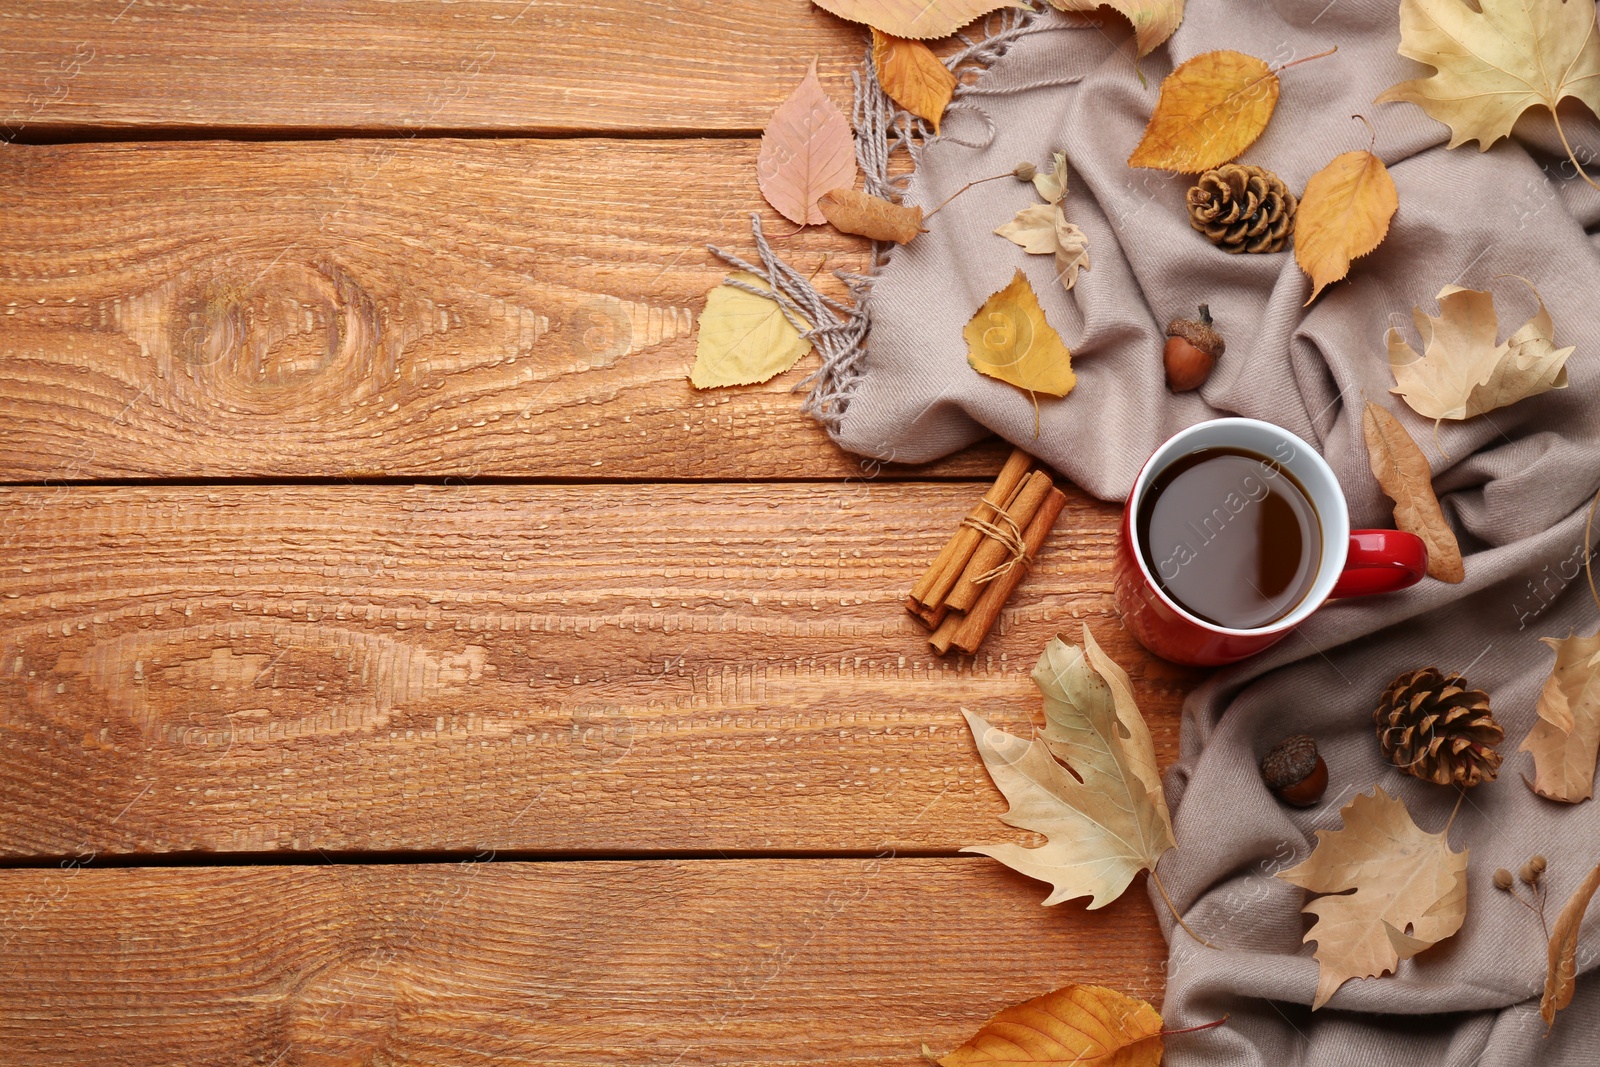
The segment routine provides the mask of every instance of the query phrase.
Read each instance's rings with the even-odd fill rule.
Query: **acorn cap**
[[[1198,308],[1201,319],[1174,319],[1169,322],[1166,332],[1167,337],[1181,337],[1196,348],[1213,358],[1221,356],[1225,350],[1225,341],[1214,328],[1208,305],[1201,304]]]
[[[1277,790],[1287,788],[1298,784],[1314,773],[1319,757],[1315,741],[1310,735],[1294,735],[1279,742],[1262,758],[1260,766],[1263,780],[1270,789]]]

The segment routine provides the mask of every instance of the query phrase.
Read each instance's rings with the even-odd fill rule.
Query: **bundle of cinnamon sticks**
[[[944,655],[953,647],[968,654],[975,652],[997,621],[1001,610],[1042,546],[1065,503],[1065,497],[1045,471],[1034,469],[1034,458],[1020,449],[1014,449],[993,485],[972,510],[906,599],[906,609],[932,631],[929,642],[938,654]]]

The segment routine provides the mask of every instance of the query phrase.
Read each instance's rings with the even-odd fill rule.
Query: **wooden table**
[[[1045,888],[958,848],[1013,836],[957,711],[964,704],[1022,730],[1039,711],[1028,672],[1048,636],[1088,623],[1132,675],[1165,764],[1174,757],[1179,704],[1196,676],[1144,657],[1116,622],[1109,577],[1116,509],[1075,491],[1047,551],[979,656],[938,660],[897,602],[1004,457],[995,443],[925,468],[864,468],[798,412],[801,368],[762,387],[699,393],[687,385],[696,313],[723,271],[704,243],[749,251],[748,213],[784,230],[754,183],[755,137],[815,55],[825,87],[844,102],[863,33],[797,0],[282,0],[33,0],[0,8],[0,106],[15,142],[0,153],[0,855],[0,1062],[35,1064],[908,1064],[961,1042],[994,1010],[1075,979],[1159,998],[1165,951],[1141,885],[1104,911],[1039,907]],[[816,227],[785,243],[794,264],[862,267],[865,244]]]

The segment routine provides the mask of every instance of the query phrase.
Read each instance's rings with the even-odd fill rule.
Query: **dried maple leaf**
[[[1445,831],[1432,835],[1417,827],[1403,803],[1376,787],[1372,795],[1359,795],[1342,810],[1343,827],[1338,831],[1317,830],[1318,845],[1307,860],[1275,876],[1323,896],[1308,902],[1302,910],[1319,917],[1303,940],[1318,942],[1319,980],[1312,1008],[1320,1008],[1348,978],[1378,976],[1459,930],[1465,916],[1467,851],[1451,852]]]
[[[1582,922],[1588,906],[1600,885],[1600,866],[1596,866],[1589,874],[1563,908],[1551,932],[1548,950],[1547,976],[1541,1003],[1541,1017],[1552,1027],[1556,1012],[1567,1007],[1573,998],[1576,981],[1576,957]]]
[[[818,6],[846,20],[866,24],[873,28],[894,36],[911,39],[927,39],[947,36],[980,16],[1004,7],[1025,7],[1023,0],[813,0]]]
[[[969,365],[981,374],[1009,383],[1032,394],[1042,393],[1058,397],[1064,396],[1076,385],[1068,349],[1054,328],[1049,325],[1027,278],[1019,268],[1008,286],[990,296],[965,327]]]
[[[1182,173],[1199,173],[1234,159],[1262,134],[1273,112],[1281,90],[1277,74],[1261,59],[1228,49],[1200,54],[1181,64],[1163,81],[1155,108],[1141,140],[1128,160],[1130,166],[1162,169]]]
[[[1101,7],[1111,8],[1123,15],[1129,20],[1135,31],[1138,56],[1143,57],[1166,40],[1183,20],[1184,0],[1049,0],[1053,6],[1064,12],[1089,12]]]
[[[841,232],[869,237],[874,240],[904,244],[922,232],[922,207],[905,207],[857,190],[837,189],[824,194],[818,201],[819,208],[832,225]]]
[[[811,341],[802,337],[776,302],[724,282],[709,292],[706,307],[699,320],[696,359],[689,379],[699,389],[763,382],[790,368],[812,348]],[[771,288],[759,278],[746,272],[736,272],[729,277],[767,292]]]
[[[1379,405],[1368,401],[1363,416],[1363,427],[1370,467],[1384,493],[1395,502],[1394,515],[1397,528],[1420,537],[1427,546],[1427,574],[1442,581],[1459,584],[1464,578],[1464,563],[1455,534],[1446,521],[1432,488],[1430,466],[1415,442],[1395,417]]]
[[[1090,269],[1087,236],[1079,226],[1066,221],[1063,205],[1067,182],[1065,153],[1056,152],[1054,156],[1054,168],[1049,172],[1038,172],[1032,180],[1036,188],[1049,203],[1032,205],[1018,211],[1013,219],[993,232],[1007,238],[1030,254],[1054,255],[1058,278],[1064,289],[1073,289],[1079,269]]]
[[[798,224],[819,224],[826,221],[816,202],[828,190],[853,186],[856,170],[853,136],[847,119],[819,85],[814,59],[804,79],[791,96],[777,108],[761,139],[757,162],[759,186],[767,201],[787,219]]]
[[[1566,360],[1575,348],[1557,348],[1553,340],[1553,323],[1536,289],[1523,279],[1533,293],[1540,309],[1502,344],[1495,345],[1498,325],[1491,293],[1447,285],[1438,296],[1441,314],[1434,318],[1415,308],[1412,316],[1425,347],[1420,357],[1392,326],[1387,335],[1389,360],[1398,385],[1391,390],[1426,418],[1464,420],[1549,390],[1567,388]]]
[[[908,111],[930,122],[937,136],[944,111],[950,101],[957,83],[955,76],[922,41],[900,38],[872,28],[873,63],[880,84],[888,96]]]
[[[996,1013],[970,1041],[936,1061],[943,1067],[1001,1067],[1005,1065],[1053,1065],[1064,1067],[1157,1067],[1163,1055],[1163,1020],[1151,1005],[1106,987],[1082,984],[1073,984]]]
[[[1600,633],[1588,637],[1546,638],[1540,639],[1556,651],[1556,661],[1538,700],[1538,720],[1518,749],[1533,754],[1536,775],[1527,785],[1541,796],[1574,804],[1591,797],[1600,745]]]
[[[1370,253],[1383,241],[1398,204],[1398,192],[1382,160],[1370,151],[1352,151],[1339,155],[1309,180],[1300,199],[1294,223],[1295,260],[1316,285],[1306,304],[1314,300],[1324,287],[1347,276],[1351,260]]]
[[[1482,151],[1510,133],[1516,120],[1527,108],[1542,105],[1552,110],[1563,97],[1576,97],[1600,114],[1600,39],[1596,32],[1596,14],[1589,3],[1560,0],[1481,0],[1478,11],[1461,0],[1400,0],[1401,55],[1435,67],[1435,74],[1395,85],[1378,97],[1378,102],[1409,101],[1452,128],[1451,148],[1476,138]]]
[[[1053,637],[1031,675],[1043,694],[1046,725],[1032,742],[991,727],[982,717],[963,709],[988,772],[1011,806],[1001,820],[1012,826],[1046,835],[1046,844],[1032,849],[1010,843],[968,847],[961,851],[985,854],[1028,876],[1053,884],[1045,906],[1088,895],[1090,910],[1117,899],[1140,870],[1153,870],[1161,855],[1174,846],[1170,817],[1161,788],[1150,732],[1136,706],[1126,674],[1102,652],[1085,625],[1083,650]]]

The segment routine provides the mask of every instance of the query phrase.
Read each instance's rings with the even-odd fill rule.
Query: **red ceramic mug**
[[[1237,662],[1280,641],[1328,599],[1398,591],[1419,581],[1427,569],[1426,544],[1414,535],[1393,530],[1349,530],[1348,506],[1332,469],[1312,447],[1292,433],[1269,423],[1247,418],[1223,418],[1194,425],[1173,436],[1153,453],[1138,475],[1124,509],[1115,564],[1115,596],[1126,625],[1147,649],[1168,660],[1195,665],[1218,665]],[[1137,516],[1152,483],[1171,463],[1205,448],[1239,449],[1270,459],[1293,477],[1309,500],[1321,528],[1321,547],[1314,578],[1302,599],[1288,613],[1259,628],[1233,629],[1204,619],[1179,605],[1150,573],[1139,539]],[[1282,476],[1271,464],[1261,464],[1264,477]]]

